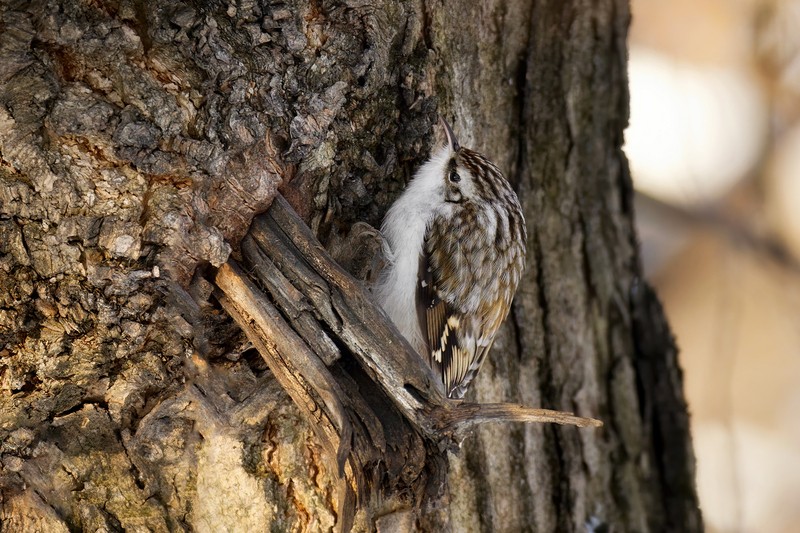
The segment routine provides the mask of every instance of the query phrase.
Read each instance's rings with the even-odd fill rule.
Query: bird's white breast
[[[381,230],[388,248],[387,253],[388,264],[381,277],[376,290],[377,300],[404,336],[421,354],[424,350],[425,344],[419,326],[416,308],[416,294],[419,264],[427,228],[437,210],[444,208],[444,180],[445,170],[452,153],[449,147],[445,147],[432,156],[417,172],[400,198],[392,205],[385,218]]]

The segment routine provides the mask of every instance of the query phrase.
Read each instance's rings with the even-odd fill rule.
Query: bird
[[[374,292],[378,302],[403,336],[423,357],[442,381],[447,397],[461,399],[485,360],[499,327],[509,312],[511,303],[523,273],[526,253],[526,225],[518,197],[498,167],[480,153],[461,146],[447,121],[439,117],[447,141],[433,149],[429,158],[416,172],[404,191],[388,210],[381,225],[386,265],[379,277]]]

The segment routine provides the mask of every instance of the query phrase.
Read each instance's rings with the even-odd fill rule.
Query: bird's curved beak
[[[447,139],[448,144],[452,150],[454,152],[458,151],[460,147],[458,141],[449,124],[440,114],[439,119],[439,123],[443,126]]]

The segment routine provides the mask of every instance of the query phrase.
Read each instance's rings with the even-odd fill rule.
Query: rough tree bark
[[[79,1],[75,0],[0,3],[0,512],[3,531],[138,530],[329,530],[343,525],[340,465],[321,446],[318,435],[214,296],[214,274],[239,248],[254,216],[268,209],[279,188],[323,243],[335,248],[358,220],[375,226],[432,144],[431,126],[438,112],[451,117],[462,142],[492,157],[516,186],[527,217],[529,261],[513,310],[470,397],[479,402],[508,401],[595,416],[606,423],[601,430],[531,424],[491,424],[469,433],[458,454],[441,453],[445,490],[424,507],[412,480],[359,497],[353,527],[358,530],[416,527],[463,531],[701,531],[694,485],[694,466],[676,351],[660,307],[641,275],[633,223],[631,184],[621,146],[627,115],[625,38],[630,15],[626,1],[504,0],[457,3],[376,0],[259,2]],[[416,453],[414,446],[386,451],[388,455]]]

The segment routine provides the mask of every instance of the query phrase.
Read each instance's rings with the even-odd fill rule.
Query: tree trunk
[[[517,531],[701,531],[688,420],[675,347],[660,306],[641,276],[633,219],[631,183],[621,145],[627,118],[626,35],[630,15],[626,1],[506,0],[454,3],[377,0],[257,2],[94,1],[10,2],[0,2],[0,506],[3,531],[147,530],[250,531],[388,530]],[[268,209],[279,189],[324,244],[341,251],[355,221],[378,226],[382,216],[429,151],[437,112],[452,119],[462,144],[486,154],[503,169],[519,193],[528,225],[528,264],[514,307],[468,397],[478,403],[507,402],[574,412],[604,420],[602,430],[538,424],[492,424],[470,432],[457,453],[439,450],[391,400],[359,407],[372,412],[387,443],[383,457],[370,457],[370,472],[353,472],[323,444],[325,427],[310,422],[315,405],[303,407],[264,362],[231,317],[215,282],[229,258],[247,259],[242,241],[255,215]],[[319,369],[363,393],[372,377],[356,373],[349,357],[332,355]],[[332,331],[327,338],[302,338],[306,345],[339,354],[349,352]],[[349,473],[372,479],[373,491],[342,483]],[[325,311],[313,306],[296,311],[317,318]],[[402,470],[413,459],[425,470]],[[351,271],[369,260],[352,258]]]

